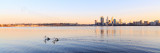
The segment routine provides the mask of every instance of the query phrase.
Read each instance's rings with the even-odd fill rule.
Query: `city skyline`
[[[94,24],[86,24],[72,23],[23,23],[9,24],[0,24],[0,27],[46,27],[51,26],[49,27],[54,26],[160,26],[160,20],[155,20],[151,22],[149,21],[144,21],[142,20],[130,22],[126,23],[128,22],[122,22],[122,19],[118,19],[118,20],[113,17],[108,17],[107,15],[106,19],[104,16],[101,16],[98,22],[98,20],[95,20]]]
[[[0,53],[160,53],[160,27],[160,0],[0,0],[0,38],[0,46]]]
[[[120,19],[118,20],[113,17],[110,17],[109,19],[108,15],[105,19],[104,16],[101,16],[99,21],[97,20],[95,20],[94,26],[160,26],[160,20],[148,21],[144,20],[134,21],[126,22],[122,22],[122,19]]]
[[[160,6],[159,0],[129,0],[131,1],[124,0],[118,1],[120,0],[77,0],[79,1],[71,0],[63,0],[59,1],[55,0],[49,0],[45,1],[41,0],[21,0],[1,0],[0,5],[0,24],[4,24],[21,23],[72,23],[89,24],[94,24],[93,20],[98,19],[100,15],[101,16],[108,17],[106,16],[112,17],[112,16],[116,19],[122,19],[122,22],[126,22],[144,20],[149,21],[160,20]]]

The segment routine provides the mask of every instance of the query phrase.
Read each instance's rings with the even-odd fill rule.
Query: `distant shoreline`
[[[71,27],[69,26],[8,26],[11,27]],[[116,26],[92,26],[95,27],[118,27]],[[75,26],[73,27],[77,27],[79,26]],[[86,26],[84,27],[88,27],[90,26]],[[136,27],[138,27],[137,25]],[[123,26],[122,25],[122,27],[123,27]],[[129,27],[130,27],[130,26],[129,25]]]
[[[89,24],[85,24],[71,23],[35,23],[37,24],[29,23],[22,23],[20,24],[0,24],[0,27],[53,27],[66,26],[160,26],[160,25],[129,25],[125,24],[117,25],[101,25]]]

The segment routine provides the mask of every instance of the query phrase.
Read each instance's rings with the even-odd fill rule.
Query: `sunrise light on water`
[[[160,1],[158,0],[0,0],[0,53],[160,53],[160,19],[160,6]]]

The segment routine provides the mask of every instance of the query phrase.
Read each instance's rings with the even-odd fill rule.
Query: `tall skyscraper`
[[[109,24],[109,20],[107,15],[106,24],[107,26]]]
[[[111,19],[112,23],[113,21],[113,16]]]
[[[101,25],[104,25],[104,17],[102,15],[101,20]]]
[[[108,17],[107,15],[106,23],[108,23],[109,22]]]
[[[150,23],[148,21],[144,21],[144,25],[148,25]]]
[[[111,21],[112,23],[111,23],[113,27],[113,17],[112,16]]]
[[[110,25],[112,23],[110,19],[108,24]]]
[[[95,20],[95,25],[97,25],[97,20]]]
[[[114,25],[116,25],[116,19],[114,19],[113,22]]]
[[[153,21],[157,23],[155,24],[158,25],[160,21],[158,20]]]
[[[119,24],[122,24],[122,20],[120,18],[119,20]]]
[[[141,19],[140,21],[140,25],[143,25],[143,21]]]

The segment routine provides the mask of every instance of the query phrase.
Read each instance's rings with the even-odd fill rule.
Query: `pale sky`
[[[122,19],[123,22],[136,21],[143,19],[142,20],[154,21],[155,20],[160,20],[160,0],[0,0],[0,22],[1,24],[15,23],[61,23],[59,22],[68,23],[75,23],[77,22],[81,24],[90,24],[94,23],[94,20],[98,20],[99,21],[101,16],[103,16],[106,18],[108,15],[111,20],[112,15],[115,19]]]

